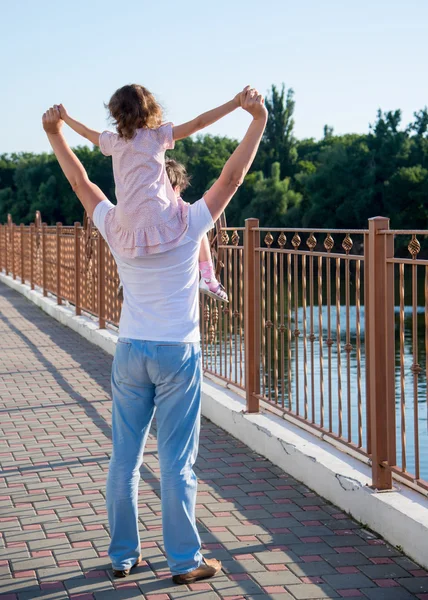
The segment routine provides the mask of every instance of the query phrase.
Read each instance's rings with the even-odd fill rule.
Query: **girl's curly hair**
[[[108,108],[111,116],[114,120],[119,136],[128,141],[133,138],[137,129],[145,127],[154,129],[160,126],[162,122],[162,110],[152,94],[143,86],[136,84],[130,84],[118,89],[112,96],[106,108]]]

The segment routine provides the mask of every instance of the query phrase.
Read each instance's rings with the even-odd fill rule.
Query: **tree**
[[[333,137],[334,129],[333,127],[326,124],[324,127],[323,131],[324,133],[324,139],[330,139]]]
[[[324,149],[320,155],[316,171],[311,171],[306,174],[302,173],[300,179],[304,192],[305,200],[302,204],[302,223],[303,227],[334,228],[339,227],[362,226],[368,218],[375,214],[373,206],[373,194],[374,172],[370,152],[366,142],[359,135],[344,137],[333,145]]]
[[[296,141],[293,135],[294,122],[293,115],[295,106],[294,93],[292,89],[285,90],[285,86],[283,83],[280,92],[275,85],[272,85],[270,93],[265,100],[265,104],[269,114],[267,123],[260,147],[260,160],[264,163],[259,166],[264,171],[265,175],[269,174],[272,163],[278,162],[280,166],[280,173],[281,177],[291,177],[295,171],[295,165],[297,158]]]
[[[287,212],[292,209],[297,210],[301,200],[301,195],[290,189],[290,178],[281,179],[280,174],[280,164],[277,162],[271,166],[271,177],[267,178],[260,175],[254,185],[253,192],[253,198],[250,203],[243,211],[242,218],[256,217],[260,219],[261,226],[273,225],[277,226],[286,226],[287,222]]]

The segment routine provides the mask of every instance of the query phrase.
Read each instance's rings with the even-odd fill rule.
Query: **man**
[[[205,559],[200,552],[201,544],[196,525],[195,508],[197,483],[193,468],[198,452],[200,421],[201,387],[201,366],[198,291],[198,256],[200,241],[227,206],[254,160],[267,120],[267,113],[262,96],[248,86],[241,94],[241,105],[253,118],[244,138],[226,163],[219,178],[204,196],[189,208],[189,224],[186,238],[180,246],[164,253],[124,260],[114,255],[124,290],[124,300],[119,327],[119,336],[112,371],[112,414],[113,446],[107,483],[107,505],[111,539],[109,552],[115,577],[125,577],[141,561],[138,525],[138,486],[144,448],[154,413],[156,408],[160,468],[163,534],[166,557],[175,583],[188,584],[214,575],[221,570],[221,561]],[[105,217],[112,205],[97,186],[90,181],[82,165],[66,143],[61,131],[62,124],[58,107],[52,107],[43,116],[43,125],[61,167],[77,196],[101,233],[105,238]]]

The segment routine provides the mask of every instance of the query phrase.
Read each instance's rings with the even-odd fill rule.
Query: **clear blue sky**
[[[227,100],[248,83],[265,93],[272,83],[284,83],[296,91],[295,132],[297,137],[322,137],[324,123],[333,126],[336,133],[365,132],[375,119],[377,109],[402,109],[405,124],[411,120],[413,112],[428,104],[428,0],[218,0],[211,2],[192,0],[166,0],[154,2],[143,0],[75,0],[67,2],[46,0],[0,0],[1,31],[0,52],[2,57],[0,107],[2,118],[0,141],[0,152],[25,151],[46,151],[49,147],[40,124],[41,113],[51,104],[63,102],[71,114],[94,128],[107,128],[106,112],[103,106],[115,89],[127,83],[138,82],[149,88],[164,105],[166,118],[176,123],[183,122],[210,108]],[[208,129],[210,133],[241,138],[249,121],[248,114],[237,111]],[[67,137],[73,146],[81,142],[78,136],[71,134]]]

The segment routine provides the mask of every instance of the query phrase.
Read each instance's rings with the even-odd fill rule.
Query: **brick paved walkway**
[[[110,448],[110,412],[109,379],[112,358],[39,310],[22,297],[0,283],[0,546],[0,600],[50,599],[101,600],[144,598],[151,600],[190,598],[209,600],[355,598],[382,600],[428,599],[428,574],[407,558],[350,519],[346,515],[214,425],[204,420],[197,471],[200,479],[198,502],[198,518],[206,555],[221,558],[225,571],[214,580],[185,587],[172,585],[162,549],[156,436],[149,437],[140,494],[143,565],[127,580],[111,581],[107,554],[108,538],[104,491]]]

